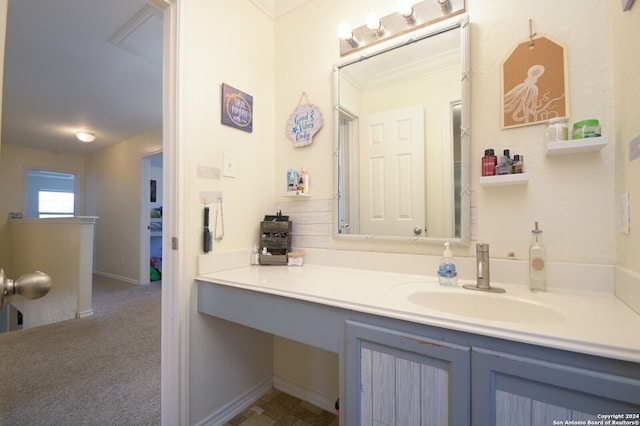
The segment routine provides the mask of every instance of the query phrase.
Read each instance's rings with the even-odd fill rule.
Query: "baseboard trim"
[[[615,266],[615,295],[637,313],[640,314],[640,274],[637,273],[621,266]]]
[[[141,281],[117,275],[99,271],[95,270],[94,269],[93,274],[108,278],[114,279],[125,282],[137,285],[141,285]]]
[[[89,317],[94,315],[94,313],[93,309],[88,309],[90,310],[82,311],[77,313],[77,318],[79,319]]]
[[[240,413],[248,406],[255,401],[259,399],[273,388],[273,380],[268,379],[248,391],[239,397],[224,406],[220,409],[196,424],[198,426],[220,426]]]
[[[273,387],[276,389],[321,408],[332,413],[335,412],[335,397],[331,397],[305,387],[278,376],[273,376]]]

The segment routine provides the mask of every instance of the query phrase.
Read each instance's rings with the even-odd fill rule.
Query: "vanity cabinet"
[[[347,357],[346,369],[348,376],[346,381],[348,406],[346,425],[467,425],[470,421],[470,348],[425,338],[421,336],[354,321],[347,321],[346,329],[347,345],[346,351]]]
[[[600,421],[598,414],[612,414],[629,415],[628,421],[640,421],[640,406],[640,378],[637,364],[618,362],[600,358],[580,366],[515,355],[503,352],[475,348],[472,352],[472,374],[473,414],[474,424],[503,426],[516,424],[524,426],[563,424],[567,421]]]
[[[326,350],[338,354],[339,372],[340,426],[368,425],[535,426],[606,420],[597,415],[630,415],[621,419],[640,423],[640,363],[592,355],[531,343],[496,337],[479,332],[456,330],[443,326],[429,325],[361,310],[315,302],[311,296],[306,300],[287,289],[269,293],[217,283],[212,280],[198,284],[198,309],[201,313]],[[293,288],[300,290],[300,274],[305,269],[286,270]],[[217,357],[222,351],[227,359],[242,355],[227,344],[216,347]],[[210,368],[219,370],[219,374],[228,374],[229,364],[212,363]],[[233,336],[250,347],[253,334]],[[264,276],[273,279],[276,268],[265,268]],[[224,326],[213,322],[212,327],[221,332]],[[243,272],[254,274],[255,269],[247,268]]]
[[[635,363],[614,360],[426,326],[391,321],[367,323],[349,320],[346,325],[346,392],[348,405],[346,425],[415,425],[544,426],[574,421],[600,421],[598,414],[613,414],[628,415],[628,421],[640,421],[640,367]]]

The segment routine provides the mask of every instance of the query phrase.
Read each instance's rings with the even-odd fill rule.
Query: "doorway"
[[[140,266],[140,282],[142,285],[161,280],[162,276],[162,257],[163,209],[163,156],[161,152],[142,157],[141,174],[141,205]]]

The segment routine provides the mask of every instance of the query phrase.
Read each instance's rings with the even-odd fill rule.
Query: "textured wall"
[[[520,2],[516,8],[508,0],[493,0],[482,2],[468,2],[471,31],[472,97],[472,189],[477,205],[477,239],[491,244],[492,256],[505,258],[510,251],[520,259],[527,258],[530,233],[535,220],[540,222],[548,248],[550,261],[582,262],[612,264],[616,257],[614,225],[614,149],[616,138],[614,126],[612,68],[610,56],[608,5],[596,0],[590,0],[577,9],[573,4],[548,0]],[[278,184],[287,167],[306,165],[313,180],[313,197],[333,199],[332,110],[332,84],[331,65],[340,61],[336,28],[341,21],[349,21],[354,27],[363,24],[368,13],[374,10],[383,15],[394,10],[394,2],[347,2],[312,0],[277,20],[276,29],[276,91],[276,164],[274,181]],[[546,158],[543,140],[544,124],[501,130],[500,109],[501,64],[518,44],[529,38],[529,19],[533,20],[534,31],[566,46],[571,122],[593,117],[600,119],[609,143],[601,152]],[[530,181],[527,186],[488,188],[479,186],[480,160],[486,148],[523,154]],[[312,146],[296,150],[280,130],[304,91],[323,112],[325,123]],[[439,254],[442,248],[400,244],[384,244],[333,242],[332,248]],[[454,255],[474,255],[473,245],[468,249],[454,249]]]

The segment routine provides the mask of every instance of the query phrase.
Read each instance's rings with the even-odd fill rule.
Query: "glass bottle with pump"
[[[535,222],[535,228],[532,232],[532,237],[531,244],[529,248],[529,266],[530,288],[531,291],[547,291],[546,274],[546,249],[542,241],[542,230],[539,229],[538,222]]]

